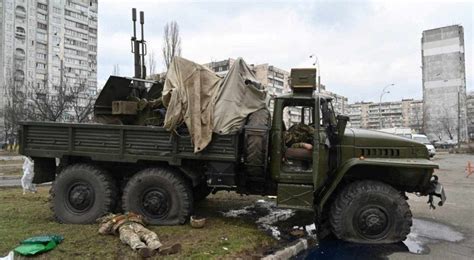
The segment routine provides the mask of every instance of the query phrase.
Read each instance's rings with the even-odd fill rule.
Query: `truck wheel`
[[[113,210],[117,194],[117,188],[113,179],[107,174],[94,166],[85,164],[77,164],[68,167],[61,171],[61,172],[54,182],[50,192],[51,196],[51,206],[56,220],[61,223],[81,224],[94,223],[96,219]]]
[[[193,208],[193,203],[192,192],[188,183],[179,175],[169,169],[163,168],[149,168],[136,173],[127,183],[123,192],[122,203],[124,210],[128,212],[134,212],[143,215],[150,224],[157,225],[173,225],[185,223]]]
[[[378,244],[393,243],[403,241],[409,233],[412,222],[412,215],[408,204],[400,192],[389,185],[375,181],[359,181],[351,184],[344,188],[337,197],[331,208],[330,221],[333,233],[340,239],[353,242],[371,244]]]
[[[263,165],[265,161],[265,152],[267,149],[267,145],[264,135],[258,135],[250,134],[245,136],[244,153],[246,157],[245,158],[246,163],[253,165]],[[247,122],[246,126],[253,127],[270,127],[271,123],[271,116],[269,110],[264,108],[250,114]],[[257,176],[262,174],[262,167],[249,166],[246,172],[250,175]]]

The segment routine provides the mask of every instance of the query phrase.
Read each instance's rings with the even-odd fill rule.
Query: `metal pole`
[[[460,87],[458,87],[458,119],[458,127],[457,132],[458,138],[457,143],[458,141],[457,147],[458,145],[458,151],[461,147],[461,140],[460,136],[461,130],[461,124],[460,126],[461,120],[461,114],[460,107],[461,109],[460,100]]]
[[[63,86],[64,88],[64,78],[63,80],[64,74],[64,64],[63,57],[60,57],[60,90],[63,91],[64,91]]]
[[[379,105],[379,127],[381,130],[383,126],[382,122],[381,109],[381,104],[383,95],[387,93],[391,93],[390,92],[385,90],[390,86],[392,86],[395,84],[391,83],[393,84],[390,84],[384,87],[380,96]]]
[[[133,51],[134,57],[134,67],[135,73],[134,77],[137,78],[141,78],[140,49],[140,45],[138,39],[137,41],[136,32],[136,19],[137,21],[136,13],[136,9],[132,7],[132,11],[133,31],[133,35],[131,39],[133,46],[132,53]]]
[[[141,33],[141,40],[140,42],[142,47],[141,58],[141,77],[142,79],[146,79],[146,69],[145,62],[146,48],[146,44],[144,38],[144,12],[142,11],[140,11],[140,15]]]

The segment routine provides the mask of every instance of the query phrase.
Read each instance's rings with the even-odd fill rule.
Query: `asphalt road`
[[[437,206],[435,210],[431,210],[427,203],[427,197],[418,197],[413,194],[408,194],[408,200],[413,216],[413,225],[410,233],[405,241],[399,243],[386,245],[363,245],[350,243],[334,239],[324,239],[317,245],[299,255],[296,259],[398,259],[473,259],[474,253],[474,174],[467,178],[465,170],[468,161],[474,162],[474,155],[460,154],[450,154],[444,153],[436,155],[433,161],[439,164],[440,169],[435,172],[445,189],[448,201],[441,207]]]
[[[421,254],[405,253],[396,253],[389,256],[389,259],[473,259],[474,253],[474,174],[467,178],[465,170],[468,162],[474,163],[474,155],[462,154],[439,154],[432,160],[440,165],[440,169],[435,174],[439,176],[439,180],[444,186],[447,197],[447,201],[442,207],[438,207],[434,210],[430,210],[426,203],[426,197],[417,197],[413,195],[409,195],[409,202],[414,218],[429,221],[430,225],[426,228],[432,228],[426,234],[415,239],[421,240],[423,245],[426,249]],[[444,234],[449,229],[455,232],[462,234],[462,239],[456,241],[459,237],[456,239],[450,238]]]

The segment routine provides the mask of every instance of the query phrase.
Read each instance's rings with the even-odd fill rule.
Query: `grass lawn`
[[[102,236],[97,233],[98,225],[73,225],[59,224],[52,219],[52,214],[49,208],[48,193],[49,187],[42,186],[37,194],[22,195],[21,188],[0,188],[0,257],[5,255],[16,247],[20,241],[32,236],[44,234],[61,234],[65,239],[59,246],[51,251],[38,256],[39,259],[108,259],[112,258],[119,259],[138,258],[138,255],[127,246],[121,243],[117,236]],[[169,227],[154,226],[149,228],[158,234],[162,243],[167,244],[178,242],[182,244],[182,253],[165,257],[173,259],[191,258],[198,259],[243,257],[250,258],[254,255],[260,256],[270,249],[276,246],[278,242],[264,232],[258,229],[255,223],[251,219],[237,218],[225,218],[219,213],[232,209],[236,209],[251,204],[261,197],[246,196],[242,197],[234,193],[221,192],[211,196],[196,206],[196,213],[207,218],[206,226],[202,229],[192,229],[189,224]]]

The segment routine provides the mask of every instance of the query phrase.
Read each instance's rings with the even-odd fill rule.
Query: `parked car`
[[[435,141],[434,144],[436,148],[447,149],[449,149],[455,147],[457,144],[457,142],[453,140],[444,140],[440,141]]]
[[[411,136],[411,140],[412,139],[419,142],[424,144],[427,147],[429,154],[430,157],[434,157],[436,153],[435,147],[434,146],[428,139],[426,135],[420,134],[412,134]]]

